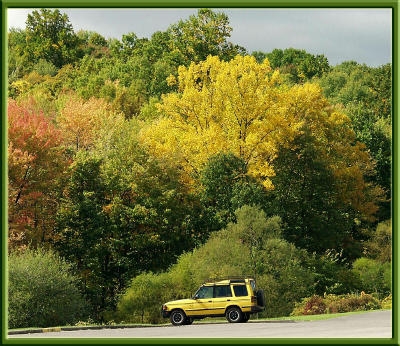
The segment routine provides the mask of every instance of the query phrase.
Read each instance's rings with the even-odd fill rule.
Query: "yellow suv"
[[[250,314],[262,311],[265,305],[264,294],[262,290],[256,290],[255,280],[251,278],[242,278],[240,279],[225,279],[218,281],[206,282],[198,289],[193,298],[177,300],[168,302],[162,305],[162,314],[164,318],[170,318],[173,325],[184,325],[191,324],[196,319],[201,319],[207,317],[218,317],[225,316],[230,323],[248,322]]]

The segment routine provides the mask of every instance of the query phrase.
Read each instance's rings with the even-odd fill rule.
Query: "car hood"
[[[195,301],[192,299],[181,299],[179,300],[170,301],[166,303],[165,304],[165,305],[169,305],[182,304],[187,304],[192,303]]]

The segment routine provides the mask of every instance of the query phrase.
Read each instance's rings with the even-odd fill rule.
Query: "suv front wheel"
[[[243,314],[240,308],[236,307],[231,307],[233,308],[229,308],[226,313],[226,317],[229,323],[237,323],[241,322],[243,318]]]
[[[181,310],[174,310],[170,316],[171,322],[173,325],[178,326],[185,325],[186,321],[186,317],[185,313]]]

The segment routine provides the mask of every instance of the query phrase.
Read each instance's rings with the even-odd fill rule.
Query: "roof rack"
[[[250,279],[254,280],[252,276],[229,276],[231,277],[218,278],[210,279],[205,281],[203,284],[208,283],[213,283],[215,282],[229,280],[229,283],[244,283],[245,281],[245,279]]]

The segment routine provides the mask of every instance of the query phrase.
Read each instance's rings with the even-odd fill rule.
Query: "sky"
[[[378,66],[391,62],[392,48],[392,22],[391,9],[241,9],[213,9],[226,13],[229,17],[232,30],[230,41],[246,48],[250,53],[256,50],[269,52],[276,48],[284,49],[292,47],[299,49],[304,49],[311,54],[324,54],[332,66],[345,61],[352,60],[372,66]],[[150,37],[155,31],[166,30],[169,25],[196,13],[198,9],[180,9],[62,9],[68,16],[76,33],[80,29],[96,31],[107,38],[121,38],[123,34],[133,32],[139,37]],[[33,10],[25,9],[8,9],[8,27],[24,28],[27,15]]]

